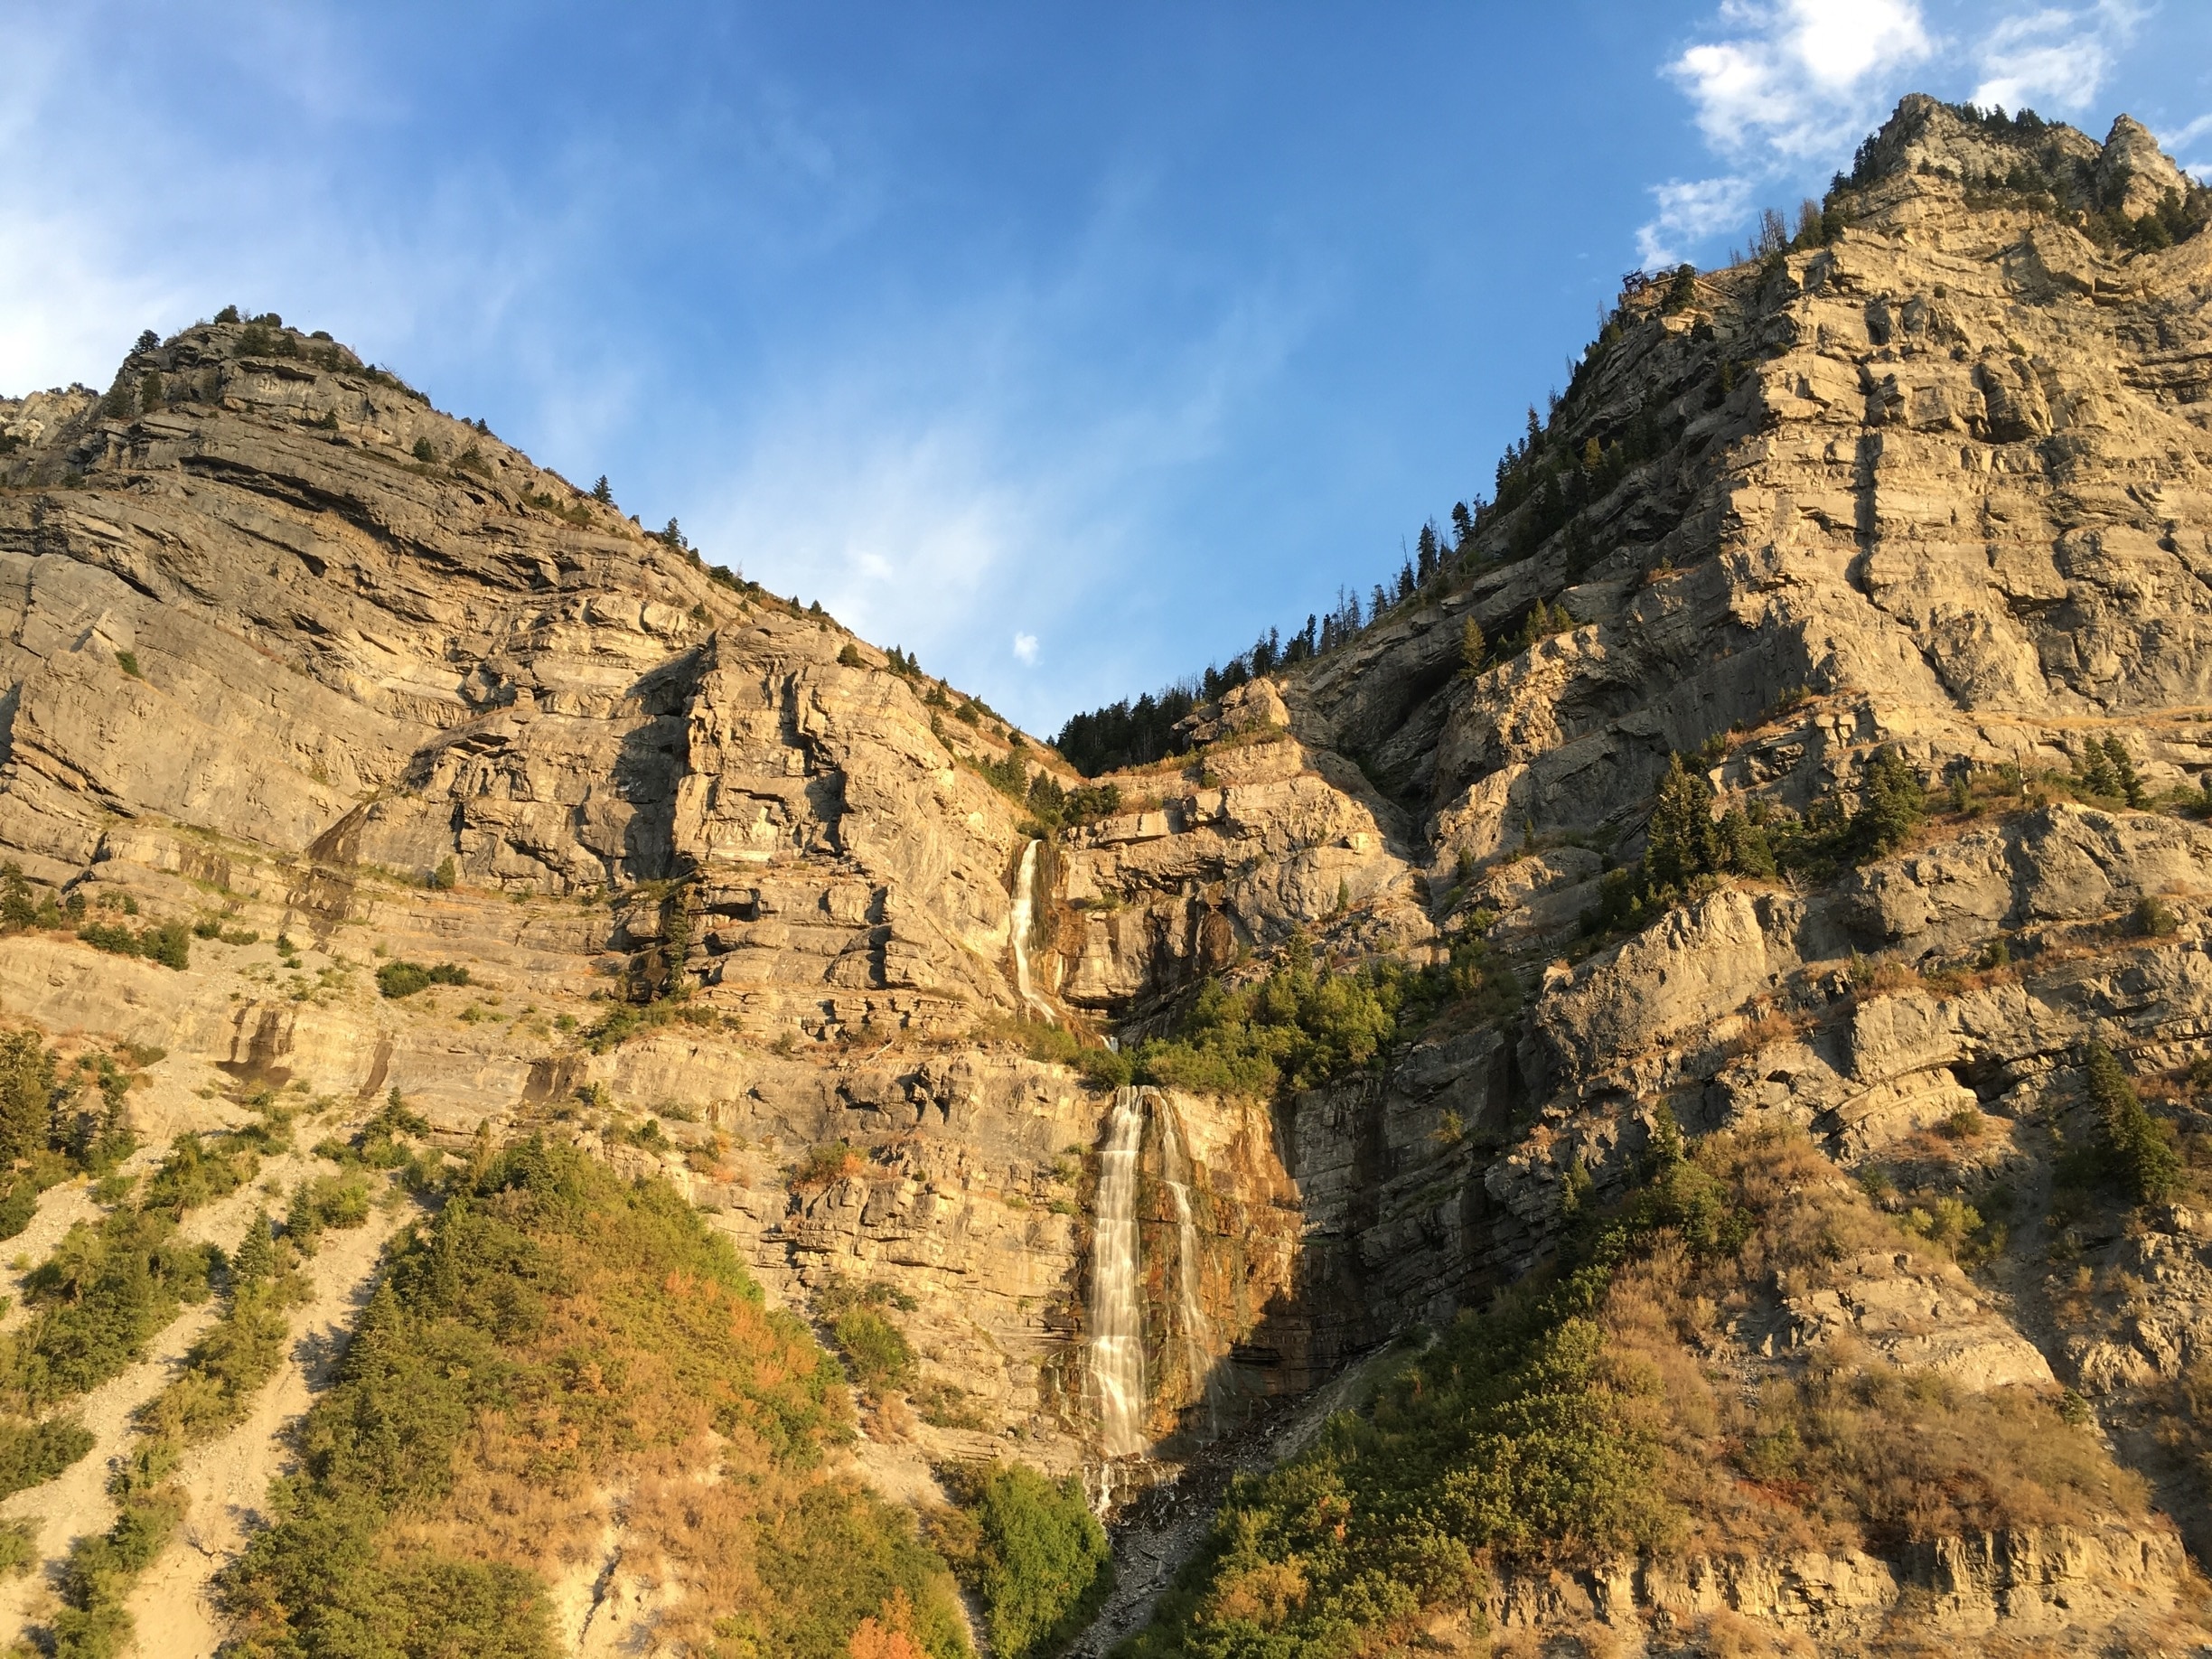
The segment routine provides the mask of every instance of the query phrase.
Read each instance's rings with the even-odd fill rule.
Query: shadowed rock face
[[[1556,413],[1541,454],[1570,458],[1580,510],[1530,545],[1531,507],[1487,515],[1437,581],[1327,656],[1198,711],[1192,755],[1116,777],[1120,810],[1039,849],[1030,968],[1060,1018],[1154,1028],[1207,976],[1242,974],[1299,929],[1333,958],[1428,957],[1472,928],[1519,971],[1526,1007],[1503,1020],[1450,1012],[1369,1071],[1272,1102],[1169,1098],[1189,1178],[1170,1195],[1162,1133],[1145,1132],[1136,1203],[1158,1435],[1196,1405],[1305,1387],[1414,1321],[1442,1318],[1547,1256],[1566,1206],[1624,1190],[1664,1108],[1692,1132],[1774,1118],[1802,1125],[1847,1170],[1927,1161],[1930,1132],[1970,1109],[1993,1125],[1941,1178],[2017,1194],[2016,1250],[1974,1282],[1858,1261],[1728,1338],[1770,1357],[1842,1335],[1973,1388],[2064,1384],[2085,1394],[2200,1548],[2212,1517],[2158,1457],[2165,1406],[2212,1334],[2212,1254],[2195,1210],[2044,1223],[2055,1141],[2082,1129],[2081,1044],[2102,1039],[2142,1078],[2176,1075],[2212,1036],[2204,826],[2033,786],[2114,739],[2151,801],[2205,778],[2212,694],[2212,235],[2132,254],[2094,240],[2069,214],[2150,211],[2187,185],[2140,127],[2007,134],[1912,98],[1870,145],[1834,239],[1701,278],[1686,305],[1631,294]],[[105,398],[79,388],[0,404],[0,842],[34,882],[210,925],[183,973],[38,932],[0,942],[0,1009],[168,1048],[134,1106],[152,1135],[221,1119],[225,1090],[290,1083],[348,1098],[398,1088],[449,1131],[561,1120],[613,1158],[670,1172],[796,1306],[837,1279],[883,1279],[911,1298],[924,1451],[986,1456],[1018,1428],[1026,1457],[1071,1467],[1094,1440],[1081,1368],[1090,1203],[1107,1096],[979,1031],[1016,1015],[1010,896],[1035,823],[979,770],[1017,752],[1073,784],[1059,758],[820,617],[714,572],[333,344],[267,324],[203,324],[127,360]],[[1725,801],[1795,810],[1851,791],[1885,745],[1928,777],[2013,764],[2023,787],[1828,883],[1729,880],[1594,951],[1578,926],[1608,866],[1632,862],[1670,754],[1697,756]],[[1816,1571],[1801,1561],[1616,1593],[1634,1602],[1782,1607]],[[371,982],[380,959],[465,962],[473,983],[395,1001]],[[1882,1607],[1936,1570],[1869,1559],[1827,1564]],[[1541,600],[1565,625],[1466,665],[1465,624],[1508,641]],[[1508,1586],[1524,1623],[1612,1593]],[[1200,1308],[1217,1370],[1202,1386],[1176,1321]],[[1953,1577],[1983,1590],[2016,1542],[1986,1542]],[[2090,1290],[2058,1293],[2049,1251],[2091,1270]],[[1182,1279],[1184,1206],[1196,1235],[1196,1285]]]

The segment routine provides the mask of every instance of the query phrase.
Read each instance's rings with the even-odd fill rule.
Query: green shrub
[[[73,1417],[34,1421],[0,1417],[0,1496],[42,1485],[80,1459],[94,1445],[94,1437]]]
[[[1520,992],[1509,970],[1490,962],[1481,940],[1471,932],[1454,942],[1448,963],[1417,970],[1386,958],[1343,973],[1317,965],[1303,934],[1288,941],[1266,980],[1233,988],[1214,979],[1203,987],[1175,1036],[1147,1040],[1127,1055],[1129,1078],[1164,1086],[1267,1098],[1283,1088],[1305,1089],[1371,1067],[1391,1045],[1419,1028],[1440,1008],[1450,1005],[1475,1017],[1498,1017],[1517,1006]],[[1099,1082],[1119,1081],[1120,1057],[1085,1050],[1075,1060]]]
[[[2169,937],[2178,931],[2179,923],[2170,909],[2156,897],[2145,895],[2130,913],[2129,930],[2138,936],[2151,938]]]
[[[993,1654],[1007,1659],[1043,1659],[1062,1650],[1086,1627],[1112,1586],[1112,1561],[1108,1538],[1073,1476],[1056,1483],[1022,1464],[996,1464],[979,1468],[955,1469],[947,1479],[958,1507],[933,1518],[932,1533],[961,1581],[982,1603]]]
[[[812,1147],[791,1172],[791,1186],[802,1190],[823,1187],[858,1173],[866,1167],[865,1154],[841,1139],[835,1142]]]
[[[0,1522],[0,1576],[17,1578],[24,1576],[38,1561],[37,1523],[27,1518]]]
[[[1726,875],[1771,876],[1785,869],[1824,878],[1842,867],[1881,856],[1900,847],[1927,811],[1927,786],[1899,753],[1886,747],[1870,760],[1861,783],[1859,804],[1855,811],[1835,796],[1816,801],[1802,818],[1775,812],[1763,800],[1713,817],[1718,792],[1701,770],[1683,766],[1682,755],[1671,755],[1647,824],[1647,849],[1637,867],[1608,872],[1601,883],[1599,902],[1581,918],[1586,933],[1618,927],[1639,928]]]
[[[832,1328],[837,1343],[862,1392],[874,1399],[910,1382],[914,1373],[914,1354],[901,1331],[876,1308],[863,1305],[848,1308],[835,1318]]]
[[[301,1182],[295,1189],[285,1219],[286,1234],[303,1256],[312,1257],[316,1251],[321,1233],[327,1229],[350,1230],[367,1223],[370,1199],[366,1182],[359,1175],[318,1176]]]
[[[416,994],[432,985],[467,986],[472,982],[468,969],[449,962],[428,966],[404,960],[395,960],[380,966],[376,977],[380,994],[387,998],[398,999]]]
[[[180,920],[134,932],[123,924],[88,923],[78,930],[78,938],[99,950],[120,955],[142,957],[179,971],[188,967],[192,933],[190,926]]]
[[[395,960],[380,966],[375,976],[380,994],[386,998],[399,999],[417,993],[430,985],[428,970],[420,964],[409,961]]]
[[[20,1030],[0,1033],[0,1168],[8,1167],[44,1146],[52,1120],[56,1090],[52,1059],[34,1031]]]
[[[252,1177],[259,1161],[252,1149],[234,1142],[211,1146],[205,1137],[185,1133],[173,1142],[171,1151],[148,1181],[143,1199],[144,1205],[180,1218],[185,1211],[227,1195]]]
[[[98,1385],[140,1357],[153,1336],[175,1316],[181,1302],[205,1299],[212,1264],[211,1248],[179,1239],[173,1218],[152,1212],[119,1208],[95,1227],[77,1223],[25,1280],[25,1298],[34,1311],[28,1322],[0,1337],[0,1392],[15,1410],[35,1411]]]
[[[426,464],[434,464],[437,458],[436,450],[427,436],[418,436],[413,443],[410,452],[416,461]]]

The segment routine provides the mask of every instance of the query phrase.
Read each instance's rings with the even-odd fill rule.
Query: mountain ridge
[[[128,1044],[140,1168],[179,1132],[238,1136],[291,1097],[367,1124],[397,1090],[450,1182],[490,1143],[548,1135],[687,1195],[775,1303],[811,1317],[866,1393],[849,1471],[931,1504],[931,1466],[1016,1457],[1111,1498],[1246,1446],[1234,1433],[1387,1345],[1360,1410],[1227,1503],[1144,1646],[1281,1653],[1547,1640],[1593,1651],[1875,1653],[1982,1636],[2069,1650],[2203,1641],[2197,1351],[2212,1329],[2212,1003],[2205,990],[2212,785],[2212,248],[2206,198],[2123,117],[2107,138],[1913,97],[1813,209],[1735,267],[1630,286],[1562,392],[1408,587],[1268,673],[1243,667],[1176,722],[1180,751],[1093,779],[935,679],[635,523],[331,342],[263,318],[202,324],[132,353],[110,388],[0,401],[0,847],[21,879],[0,952],[0,1012],[43,1043]],[[1099,1298],[1128,1293],[1111,1328],[1138,1333],[1141,1460],[1100,1455]],[[1634,1478],[1542,1439],[1563,1365]],[[1867,1401],[1909,1428],[1910,1502],[1864,1473]],[[575,1493],[561,1524],[580,1539],[626,1524],[610,1494]],[[37,1199],[41,1239],[95,1190],[89,1168]],[[1419,1559],[1390,1551],[1413,1502],[1428,1504]],[[1419,1402],[1462,1400],[1479,1448]],[[347,1174],[333,1138],[302,1167]]]

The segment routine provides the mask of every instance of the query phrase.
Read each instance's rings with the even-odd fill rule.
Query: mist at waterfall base
[[[1088,1392],[1101,1426],[1101,1449],[1109,1459],[1138,1457],[1147,1452],[1148,1368],[1143,1333],[1141,1235],[1137,1214],[1142,1145],[1148,1113],[1159,1122],[1164,1176],[1176,1225],[1176,1325],[1192,1391],[1204,1409],[1204,1432],[1219,1432],[1211,1371],[1212,1332],[1200,1297],[1200,1255],[1190,1190],[1192,1165],[1179,1120],[1167,1098],[1154,1088],[1127,1085],[1115,1091],[1098,1178],[1088,1317]]]

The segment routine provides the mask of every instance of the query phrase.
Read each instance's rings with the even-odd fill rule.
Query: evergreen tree
[[[0,1169],[44,1148],[51,1121],[54,1084],[52,1059],[33,1033],[26,1030],[0,1034]]]
[[[1487,646],[1477,621],[1471,614],[1463,623],[1461,643],[1462,668],[1460,671],[1463,678],[1473,678],[1481,672]]]
[[[2087,1094],[2101,1120],[2104,1152],[2120,1181],[2139,1203],[2149,1204],[2173,1197],[2183,1187],[2181,1162],[2158,1125],[2148,1114],[2118,1060],[2101,1041],[2087,1045]]]
[[[1660,786],[1647,828],[1646,871],[1653,888],[1685,886],[1693,876],[1715,870],[1720,863],[1720,846],[1711,811],[1717,793],[1704,774],[1687,770],[1678,754],[1670,755],[1668,771]]]
[[[1433,521],[1423,524],[1417,541],[1417,560],[1416,581],[1424,587],[1436,575],[1439,562],[1439,542],[1435,525]]]
[[[148,329],[142,332],[136,340],[134,350],[134,353],[145,353],[159,349],[161,339],[155,331]]]
[[[1417,579],[1413,565],[1410,559],[1403,563],[1397,580],[1396,601],[1401,603],[1411,597],[1417,587]]]
[[[1898,751],[1886,747],[1870,761],[1862,786],[1861,809],[1851,824],[1862,846],[1873,854],[1888,853],[1904,843],[1926,811],[1926,790],[1922,779]]]
[[[596,481],[591,492],[594,500],[603,504],[612,504],[613,499],[610,483],[606,474],[601,474]]]
[[[2103,741],[2103,751],[2109,764],[2114,786],[2112,792],[2121,794],[2131,808],[2140,809],[2146,804],[2146,796],[2138,775],[2124,746],[2117,736],[2108,736]]]

